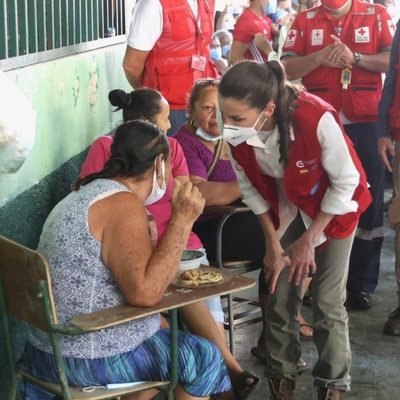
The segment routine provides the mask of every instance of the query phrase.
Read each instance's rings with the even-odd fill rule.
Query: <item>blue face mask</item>
[[[229,44],[225,44],[227,45],[222,46],[221,51],[222,49],[222,56],[225,58],[227,58],[229,54],[230,48],[231,46]]]
[[[222,52],[221,47],[216,47],[218,48],[211,48],[210,51],[210,56],[212,60],[217,61],[221,59],[222,57]]]

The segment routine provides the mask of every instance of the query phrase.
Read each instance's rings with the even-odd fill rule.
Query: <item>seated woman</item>
[[[51,272],[55,301],[60,323],[65,323],[78,314],[93,312],[102,308],[127,303],[134,306],[152,306],[158,303],[176,274],[182,251],[185,247],[194,221],[203,212],[204,200],[198,190],[189,182],[183,184],[176,180],[173,197],[173,213],[167,231],[157,247],[151,239],[147,212],[143,204],[153,202],[161,194],[155,188],[162,188],[169,179],[170,171],[166,166],[169,149],[165,134],[153,124],[142,121],[131,121],[119,126],[115,134],[109,160],[101,171],[78,180],[73,191],[52,210],[44,225],[38,248],[48,261]],[[71,385],[98,386],[115,383],[169,379],[170,346],[168,329],[160,329],[160,314],[85,335],[68,337],[60,335],[61,351],[66,367],[68,380]],[[203,338],[179,332],[179,384],[175,391],[176,399],[188,400],[198,397],[204,398],[232,389],[224,361],[217,347]],[[34,376],[52,382],[58,381],[58,373],[47,334],[31,327],[30,334],[23,358],[26,367]],[[23,388],[25,399],[51,399],[54,395],[46,396],[43,392],[31,394],[31,385]]]
[[[179,141],[187,160],[191,182],[197,186],[204,197],[207,205],[225,205],[240,202],[241,194],[235,173],[226,151],[227,144],[222,140],[220,128],[217,119],[219,81],[210,79],[196,81],[189,98],[188,107],[189,121],[175,133],[174,138]],[[265,242],[262,236],[262,230],[257,218],[253,213],[235,214],[225,223],[222,248],[222,260],[249,260],[262,268],[265,251]],[[211,219],[203,215],[195,224],[193,229],[200,238],[205,247],[210,260],[215,260],[216,254],[216,234],[218,221],[215,217]],[[258,342],[258,346],[252,349],[252,354],[263,362],[265,358],[264,351],[264,337],[262,333]],[[312,337],[312,329],[300,313],[299,318],[303,337]],[[259,291],[260,304],[265,304],[267,300],[267,291]],[[303,368],[307,365],[301,359],[298,366]],[[259,287],[265,287],[261,283]],[[263,278],[262,273],[259,280]]]
[[[254,374],[243,370],[231,353],[226,345],[223,325],[224,315],[219,297],[206,300],[207,308],[202,302],[191,305],[182,310],[183,319],[187,327],[192,333],[197,334],[215,343],[222,353],[237,394],[249,396],[255,388],[254,384],[260,382]],[[114,90],[110,92],[109,99],[112,105],[116,106],[118,111],[122,109],[124,122],[137,119],[147,120],[157,125],[165,134],[170,126],[168,117],[169,113],[169,104],[155,89],[144,88],[128,93],[122,90]],[[158,235],[158,243],[162,239],[167,230],[173,213],[172,201],[173,189],[173,183],[172,179],[166,183],[165,193],[152,204],[145,203],[146,208],[155,219]],[[110,155],[110,148],[113,141],[113,136],[102,136],[94,142],[82,167],[80,175],[82,177],[102,169]],[[170,154],[166,162],[173,178],[183,184],[189,181],[187,164],[181,148],[176,139],[167,137]],[[197,235],[191,231],[185,249],[204,250],[203,245]],[[208,264],[207,257],[203,258],[202,264]]]
[[[241,193],[236,177],[226,151],[227,144],[223,141],[217,119],[218,95],[218,81],[211,79],[196,81],[189,98],[188,107],[189,121],[175,133],[174,138],[178,140],[183,150],[188,164],[190,179],[199,189],[203,195],[207,205],[227,205],[232,203],[240,204]],[[257,236],[262,232],[257,218],[251,212],[232,216],[228,221],[224,230],[223,253],[223,260],[250,260],[262,266],[262,261],[264,254],[264,242]],[[214,214],[213,218],[204,216],[194,225],[194,230],[199,236],[206,249],[209,260],[215,260],[216,254],[215,244],[218,219]]]

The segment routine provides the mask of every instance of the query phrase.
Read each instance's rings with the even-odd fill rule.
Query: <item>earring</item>
[[[192,118],[190,118],[190,124],[193,129],[196,129],[197,127],[197,125],[194,119]]]

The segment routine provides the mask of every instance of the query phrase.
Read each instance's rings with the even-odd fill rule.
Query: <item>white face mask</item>
[[[216,141],[220,139],[222,135],[214,136],[210,135],[204,131],[201,127],[198,127],[195,134],[202,139],[206,141],[211,142]]]
[[[157,180],[157,175],[156,166],[157,160],[156,158],[155,163],[154,173],[153,175],[152,190],[150,194],[144,201],[144,205],[147,206],[153,204],[159,200],[164,196],[166,190],[165,173],[165,162],[163,159],[161,163],[162,175],[162,182],[161,186],[158,185]]]
[[[232,125],[224,125],[223,133],[223,137],[230,145],[236,146],[244,142],[248,139],[258,134],[259,130],[256,130],[255,127],[263,115],[264,110],[259,116],[252,127],[240,127]],[[265,122],[265,117],[264,120]]]

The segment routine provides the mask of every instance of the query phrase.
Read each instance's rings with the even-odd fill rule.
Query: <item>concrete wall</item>
[[[120,113],[113,113],[107,97],[110,90],[117,88],[129,90],[122,68],[122,60],[125,49],[125,43],[6,72],[8,78],[12,80],[23,90],[37,112],[37,121],[35,141],[27,159],[17,173],[0,175],[0,234],[33,248],[35,248],[45,219],[55,204],[69,192],[69,185],[76,179],[87,148],[96,137],[108,133],[122,117]],[[4,353],[0,337],[0,399],[6,398],[7,380],[6,368],[4,364]],[[24,332],[17,323],[17,333],[20,338],[17,353],[21,351],[24,339]]]

